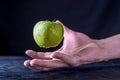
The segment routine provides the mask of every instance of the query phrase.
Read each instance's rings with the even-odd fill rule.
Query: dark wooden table
[[[24,61],[25,60],[29,58],[27,57],[11,56],[1,56],[0,59],[0,80],[120,80],[120,61],[119,59],[113,60],[106,62],[95,63],[91,64],[83,65],[78,67],[66,68],[59,68],[52,70],[54,71],[44,72],[38,71],[24,67],[23,63]]]

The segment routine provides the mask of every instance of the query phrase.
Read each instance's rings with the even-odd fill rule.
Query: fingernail
[[[57,22],[61,22],[58,20],[54,21]]]
[[[24,53],[28,54],[33,50],[26,50],[26,52]]]
[[[24,52],[26,53],[27,55],[29,51],[28,50]]]

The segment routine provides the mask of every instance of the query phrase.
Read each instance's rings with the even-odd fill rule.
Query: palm
[[[84,46],[90,43],[92,43],[93,40],[91,39],[86,35],[82,33],[76,32],[68,28],[63,25],[64,29],[64,38],[63,45],[58,51],[65,54],[71,53],[77,49],[79,48],[83,48],[81,47]],[[61,24],[62,24],[62,23],[61,22]]]
[[[66,60],[67,58],[65,60],[66,61],[68,61],[68,63],[74,66],[75,65],[77,65],[89,63],[101,61],[100,56],[101,58],[101,53],[104,53],[105,50],[100,46],[96,43],[96,41],[90,38],[86,35],[82,33],[78,32],[76,32],[68,28],[63,25],[64,29],[64,38],[63,45],[57,52],[64,54],[69,57],[68,58],[70,60]],[[82,56],[83,55],[85,56]]]

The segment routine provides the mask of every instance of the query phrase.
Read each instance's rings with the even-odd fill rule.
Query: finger
[[[25,53],[29,56],[33,58],[40,59],[51,59],[50,56],[51,52],[38,52],[31,50],[27,50]]]
[[[55,58],[62,60],[67,64],[70,66],[78,66],[84,64],[92,63],[93,61],[86,60],[82,57],[74,55],[76,56],[72,55],[74,56],[72,56],[60,53],[56,54],[53,54],[52,57]]]
[[[24,66],[26,66],[26,67],[38,70],[43,71],[48,71],[54,68],[41,67],[39,66],[31,66],[30,63],[31,60],[27,60],[24,62]]]
[[[24,62],[24,66],[29,67],[30,65],[30,61],[32,60],[27,60]]]
[[[33,59],[32,61],[31,59],[30,65],[33,66],[45,67],[50,68],[63,67],[68,66],[68,65],[61,61],[56,59],[57,60],[43,60],[37,59]]]
[[[48,71],[53,69],[54,68],[50,68],[38,66],[29,66],[29,68],[34,69],[41,71]]]
[[[41,71],[49,71],[53,69],[54,68],[42,68]]]
[[[54,68],[50,68],[38,66],[34,66],[28,65],[30,66],[25,66],[31,69],[33,69],[41,71],[48,71],[53,69]]]
[[[61,60],[68,64],[73,66],[76,65],[77,61],[76,62],[77,59],[73,56],[68,55],[60,53],[58,53],[50,55],[54,58],[60,59]]]

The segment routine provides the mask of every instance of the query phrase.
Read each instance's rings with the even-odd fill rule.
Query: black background
[[[25,50],[29,49],[33,49],[37,51],[53,51],[59,48],[60,46],[50,49],[42,49],[37,46],[33,39],[32,33],[33,27],[35,23],[41,20],[59,20],[63,22],[66,26],[76,31],[82,32],[86,34],[92,38],[96,39],[100,39],[108,37],[119,33],[120,31],[120,0],[0,0],[0,55],[24,55]]]

